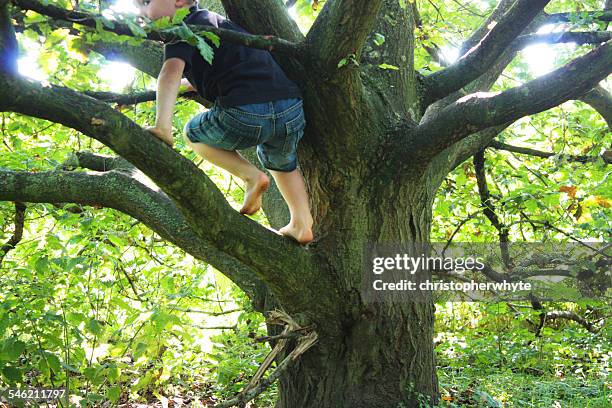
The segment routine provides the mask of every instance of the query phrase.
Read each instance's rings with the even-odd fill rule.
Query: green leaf
[[[126,22],[130,30],[135,36],[144,38],[148,35],[147,34],[143,28],[137,24],[132,21],[128,20]]]
[[[385,42],[385,36],[379,33],[376,33],[375,32],[373,42],[374,40],[375,45],[380,46]]]
[[[118,380],[120,376],[121,372],[121,370],[115,365],[113,364],[108,367],[107,372],[107,377],[109,381],[114,382]]]
[[[391,70],[399,70],[399,67],[392,65],[384,63],[378,66],[379,68]]]
[[[132,386],[132,391],[137,391],[142,389],[146,387],[150,384],[152,380],[153,374],[150,370],[145,375],[141,376],[137,382],[137,383]]]
[[[151,27],[157,30],[160,30],[168,28],[172,26],[172,24],[169,17],[168,16],[164,16],[160,18],[155,20],[151,23]]]
[[[45,377],[50,377],[50,370],[49,366],[44,358],[41,358],[38,363],[38,368]]]
[[[94,384],[99,384],[104,378],[101,374],[101,367],[99,366],[90,366],[92,367],[88,367],[83,370],[83,375],[88,379]]]
[[[35,270],[40,273],[43,274],[47,273],[49,270],[49,262],[47,257],[40,257],[35,263]]]
[[[151,320],[154,325],[154,330],[156,334],[158,334],[165,330],[169,323],[173,321],[172,317],[174,316],[164,312],[153,313]]]
[[[99,321],[95,319],[93,319],[88,322],[87,326],[89,331],[93,334],[97,336],[98,336],[103,332],[103,328]]]
[[[121,247],[126,246],[127,242],[125,240],[118,236],[113,234],[109,234],[108,237],[109,241],[110,241],[115,245],[119,247]]]
[[[104,27],[111,29],[111,30],[115,28],[115,26],[114,22],[103,17],[94,17],[95,22],[97,31],[104,31]]]
[[[63,368],[73,373],[81,374],[80,373],[80,371],[75,366],[67,364],[62,362],[61,365]]]
[[[12,362],[17,360],[21,354],[25,351],[26,345],[25,343],[21,341],[14,338],[10,338],[0,343],[0,361],[7,361]]]
[[[94,18],[95,23],[96,27],[96,30],[99,32],[103,31],[103,24],[100,18]]]
[[[340,68],[349,64],[350,63],[355,64],[353,65],[359,66],[359,62],[357,61],[356,56],[355,54],[350,54],[345,58],[341,59],[339,63],[338,64],[338,68]]]
[[[53,372],[57,374],[61,371],[61,363],[59,358],[54,354],[49,352],[45,352],[46,361],[47,361],[49,366]]]
[[[189,13],[189,9],[187,8],[179,8],[181,9],[177,10],[173,18],[172,19],[172,24],[178,24],[182,22]]]
[[[197,40],[197,47],[200,52],[202,56],[208,63],[212,65],[213,60],[214,56],[214,52],[212,48],[207,42],[200,37],[195,37]]]
[[[14,367],[9,366],[2,369],[2,373],[9,383],[13,384],[22,381],[22,374],[20,370]]]
[[[121,387],[119,386],[113,386],[108,389],[108,390],[106,394],[107,398],[112,402],[115,403],[119,400],[121,393]]]
[[[199,51],[203,58],[211,65],[214,57],[214,52],[211,46],[202,38],[194,34],[188,26],[183,23],[178,29],[173,31],[176,35],[189,44],[198,48]]]
[[[218,35],[214,33],[210,32],[203,32],[202,35],[209,39],[217,48],[220,46],[220,39]]]

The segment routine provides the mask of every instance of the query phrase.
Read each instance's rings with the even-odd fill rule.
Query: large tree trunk
[[[409,294],[385,294],[382,302],[370,301],[361,290],[366,273],[372,273],[364,268],[364,245],[424,243],[428,242],[431,223],[431,201],[436,188],[423,181],[427,163],[415,166],[412,180],[393,180],[383,171],[379,172],[375,180],[367,180],[355,174],[367,172],[360,164],[343,170],[354,176],[340,177],[338,168],[318,162],[315,166],[305,163],[309,181],[318,180],[316,184],[310,183],[316,216],[321,217],[324,210],[326,223],[320,229],[321,237],[316,246],[323,274],[334,276],[342,290],[339,297],[334,299],[312,298],[313,304],[342,303],[341,314],[323,320],[313,316],[320,339],[315,352],[307,353],[280,379],[278,408],[308,407],[327,408],[350,407],[354,408],[395,407],[418,407],[420,402],[433,402],[438,394],[433,341],[434,305],[430,298],[411,299]],[[334,180],[336,184],[331,188],[321,188]]]
[[[438,392],[432,344],[433,304],[402,304],[388,305],[380,303],[365,308],[362,314],[346,322],[340,336],[332,337],[324,333],[315,353],[308,353],[297,363],[295,368],[280,379],[277,408],[337,408],[341,407],[364,408],[388,408],[400,406],[416,407],[419,400],[430,402]]]

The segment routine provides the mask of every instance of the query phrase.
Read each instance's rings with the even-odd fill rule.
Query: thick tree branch
[[[272,36],[260,36],[209,26],[189,26],[194,33],[200,35],[204,33],[214,33],[220,38],[229,42],[243,45],[254,48],[269,50],[275,49],[279,52],[293,55],[297,54],[299,50],[296,44],[280,38]],[[102,16],[80,11],[62,9],[58,7],[50,5],[45,5],[35,0],[10,0],[15,4],[22,9],[35,11],[40,14],[89,27],[96,28],[96,20],[102,19]],[[169,42],[174,41],[180,38],[173,29],[166,29],[164,30],[152,30],[148,32],[146,38],[154,41]],[[103,24],[104,30],[121,35],[134,36],[133,32],[127,24],[113,21],[113,28]]]
[[[513,120],[508,123],[481,131],[471,135],[458,142],[439,153],[432,162],[430,166],[434,175],[439,171],[440,167],[447,169],[446,172],[450,172],[459,165],[472,156],[478,151],[488,146],[500,132],[512,124]],[[512,60],[516,51],[509,52],[511,46],[493,67],[489,71],[476,81],[468,87],[474,91],[490,89],[490,87],[506,65]],[[583,98],[580,99],[587,103],[593,102],[592,106],[605,118],[610,119],[608,124],[612,123],[612,111],[610,111],[612,104],[612,100],[609,99],[609,93],[599,86],[595,88],[598,91],[589,94],[595,98],[586,100]],[[461,96],[459,91],[456,94],[435,103],[430,105],[422,121],[425,121],[432,117]],[[436,186],[443,180],[438,177]],[[604,154],[604,160],[609,161],[608,157]]]
[[[479,91],[485,91],[489,89],[506,67],[514,58],[519,50],[529,45],[536,43],[547,43],[552,44],[566,42],[574,42],[580,44],[598,44],[609,40],[610,35],[607,31],[595,32],[570,32],[558,33],[538,34],[535,32],[547,22],[544,17],[545,12],[541,12],[534,20],[523,32],[502,54],[495,63],[491,65],[485,74],[470,84],[464,89],[469,93]],[[496,23],[494,22],[517,0],[503,0],[486,22],[463,45],[461,56],[468,49],[476,45],[486,33],[488,25]]]
[[[101,173],[62,171],[36,172],[20,172],[2,169],[0,173],[0,200],[14,200],[19,199],[25,202],[67,202],[107,207],[115,209],[129,215],[142,222],[162,237],[185,250],[198,259],[206,261],[220,270],[247,293],[250,298],[257,300],[257,295],[264,284],[254,272],[238,261],[214,248],[209,241],[202,239],[194,233],[177,207],[165,194],[154,191],[123,171],[111,170]],[[82,152],[78,157],[80,167],[104,167],[125,169],[130,164],[119,158],[100,156]],[[262,303],[254,301],[255,305]]]
[[[568,12],[563,13],[547,14],[542,20],[542,24],[552,24],[566,22],[570,22],[577,17],[581,17],[579,16],[583,13]],[[600,21],[606,21],[608,22],[612,21],[612,10],[606,10],[604,11],[593,11],[587,12],[589,18]]]
[[[424,122],[455,101],[470,92],[487,91],[505,68],[514,58],[520,47],[520,43],[526,44],[528,39],[558,39],[545,36],[541,37],[535,35],[531,36],[541,25],[546,23],[546,19],[539,15],[523,33],[526,34],[517,38],[513,43],[489,69],[486,73],[462,90],[429,106],[421,121]],[[486,147],[500,133],[513,122],[484,130],[471,135],[441,152],[435,157],[430,166],[432,175],[437,181],[433,185],[437,186],[443,180],[434,176],[441,167],[451,171],[466,160],[471,157],[478,151]],[[493,22],[498,20],[513,4],[516,0],[502,0],[493,13],[472,36],[464,44],[464,48],[469,48],[477,44],[488,31],[488,26]],[[602,88],[598,87],[599,93],[603,92],[603,97],[597,97],[592,100],[581,99],[586,103],[598,101],[597,105],[592,105],[601,115],[610,119],[609,124],[612,123],[612,112],[608,112],[612,105],[605,96],[609,93]]]
[[[441,152],[439,160],[434,161],[442,165],[450,171],[480,150],[486,147],[494,138],[501,131],[511,124],[511,122],[504,125],[486,130],[472,135],[451,147]],[[555,33],[542,35],[534,34],[519,36],[490,69],[477,80],[470,84],[467,88],[470,92],[484,91],[488,90],[515,55],[522,45],[526,45],[528,41],[540,39],[558,41],[564,40],[571,41],[574,33],[568,34]],[[607,91],[598,85],[595,90],[579,99],[594,107],[604,118],[612,129],[612,99]],[[465,94],[462,90],[429,106],[425,115],[421,120],[424,122]],[[598,39],[590,33],[575,33],[583,39]],[[534,31],[542,24],[538,22],[531,25],[526,31]]]
[[[416,88],[416,81],[414,71],[414,20],[412,7],[402,6],[398,0],[383,0],[383,5],[376,19],[376,23],[369,35],[364,46],[361,61],[362,73],[367,87],[376,87],[377,94],[384,98],[388,110],[394,110],[398,116],[403,116],[407,111],[419,112],[415,105],[417,101]],[[383,64],[391,65],[398,69],[385,69]]]
[[[468,51],[454,64],[444,69],[424,78],[426,105],[442,98],[462,88],[485,73],[489,68],[502,54],[506,49],[544,8],[551,0],[518,0],[503,16],[499,22],[488,26],[489,30],[479,42]]]
[[[516,51],[530,45],[541,43],[547,44],[568,43],[575,43],[579,45],[590,44],[600,44],[612,39],[612,32],[606,31],[597,31],[595,32],[559,32],[543,34],[532,34],[520,36],[511,44],[511,50]]]
[[[487,91],[492,86],[508,64],[513,60],[518,50],[516,47],[509,46],[498,58],[496,62],[488,67],[485,73],[462,89],[455,92],[423,108],[427,108],[421,122],[425,121],[428,117],[435,113],[469,93]],[[460,52],[460,56],[464,56],[467,51],[477,46],[488,33],[491,29],[516,2],[516,0],[501,0],[492,13],[481,25],[462,45]],[[539,25],[534,21],[522,32],[535,32],[534,26]],[[470,157],[477,151],[486,146],[481,146],[465,157]],[[421,98],[425,103],[427,100],[427,96]],[[451,64],[445,64],[446,67]]]
[[[435,155],[450,145],[475,132],[512,121],[524,116],[544,111],[583,94],[609,75],[612,68],[612,40],[566,65],[548,74],[523,85],[506,91],[500,94],[486,94],[476,93],[463,98],[445,108],[423,123],[418,126],[415,137],[407,143],[406,150],[400,149],[405,154],[411,151],[416,151],[426,155]]]
[[[367,37],[374,26],[375,21],[384,0],[334,0],[327,1],[308,34],[307,39],[311,52],[321,61],[329,73],[337,69],[338,62],[352,55],[355,60],[359,60],[361,51]]]
[[[143,40],[140,44],[136,45],[125,43],[118,43],[100,41],[86,46],[88,51],[92,50],[102,55],[109,60],[118,60],[125,61],[137,69],[155,78],[158,76],[163,62],[163,45],[157,42],[147,40]]]
[[[269,35],[273,35],[291,42],[296,43],[302,42],[304,38],[297,25],[290,17],[286,8],[282,1],[276,0],[221,0],[228,17],[254,34]]]
[[[306,76],[302,63],[308,52],[304,44],[304,37],[297,25],[291,18],[283,2],[279,0],[222,0],[223,5],[230,19],[254,34],[266,35],[272,35],[298,45],[297,49],[301,59],[296,58],[286,53],[279,53],[272,49],[272,54],[290,78],[300,85]]]
[[[310,308],[307,292],[298,290],[306,280],[310,289],[321,291],[330,290],[331,284],[315,277],[316,269],[307,250],[280,236],[262,227],[255,222],[233,210],[213,182],[190,161],[180,155],[108,105],[63,87],[45,86],[16,77],[0,74],[0,110],[17,112],[64,124],[98,140],[132,163],[150,178],[176,202],[197,235],[210,240],[217,249],[234,257],[254,269],[284,304],[303,310]]]
[[[9,0],[0,0],[0,71],[4,71],[10,73],[17,73],[17,64],[18,48],[14,30],[11,20],[11,15],[8,6]]]
[[[218,251],[209,243],[201,239],[194,234],[190,227],[178,226],[178,223],[185,224],[184,218],[174,203],[147,177],[130,163],[119,156],[109,156],[86,152],[76,152],[63,163],[62,170],[73,170],[77,168],[83,168],[101,172],[117,170],[130,175],[129,183],[139,182],[137,187],[130,191],[136,191],[144,186],[156,192],[156,198],[160,195],[165,199],[163,203],[171,208],[172,216],[165,216],[162,221],[174,223],[172,230],[177,232],[179,238],[162,236],[160,230],[153,227],[160,235],[176,245],[193,254],[196,258],[209,263],[225,274],[235,283],[244,290],[251,300],[255,309],[261,312],[274,309],[274,301],[267,285],[256,276],[255,272],[234,258]],[[145,205],[149,201],[140,199],[141,205]],[[151,215],[157,215],[157,209]],[[136,214],[130,214],[136,218]]]
[[[68,159],[61,165],[61,170],[73,170],[77,168],[82,168],[92,170],[99,172],[105,172],[115,170],[122,170],[125,172],[134,172],[138,171],[133,165],[121,157],[117,156],[109,156],[97,154],[89,152],[76,152],[68,157]]]

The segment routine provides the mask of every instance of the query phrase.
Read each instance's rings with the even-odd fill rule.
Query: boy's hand
[[[150,126],[143,128],[147,131],[163,141],[172,147],[173,145],[173,138],[171,129],[165,129],[155,126]]]

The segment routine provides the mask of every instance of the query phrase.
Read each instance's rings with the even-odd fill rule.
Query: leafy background
[[[27,205],[24,238],[0,263],[0,386],[68,386],[73,406],[119,405],[128,402],[200,406],[232,396],[244,386],[270,349],[264,344],[252,342],[254,337],[266,334],[262,315],[253,311],[245,295],[219,272],[169,244],[134,219],[111,209],[60,203]],[[599,332],[591,333],[570,321],[554,321],[536,337],[529,321],[537,320],[536,312],[526,303],[510,310],[507,304],[439,303],[436,309],[436,334],[438,373],[446,406],[569,407],[608,407],[612,405],[610,377],[612,353],[609,303],[585,302],[546,304],[546,309],[569,310],[597,320]],[[545,159],[490,149],[486,151],[488,184],[499,216],[511,229],[511,241],[565,241],[572,237],[585,240],[610,241],[610,169],[601,159],[585,164],[566,161],[560,155]],[[88,43],[102,39],[113,41],[136,41],[97,30],[82,38],[72,36],[67,29],[50,24],[36,13],[28,12],[19,36],[21,72],[36,79],[83,90],[110,90],[127,93],[154,88],[155,79],[86,51]],[[611,144],[610,132],[602,118],[588,105],[574,101],[520,121],[502,133],[498,141],[566,154],[600,156]],[[105,146],[70,129],[41,120],[3,112],[1,119],[0,167],[38,172],[59,168],[76,150],[112,154]],[[482,213],[473,165],[469,159],[446,177],[435,202],[432,241],[446,241],[457,230],[454,241],[495,242],[498,233]],[[436,43],[450,60],[458,46],[495,6],[496,1],[421,1],[417,2],[424,24],[417,32],[416,66],[422,73],[441,69],[422,47]],[[586,50],[569,44],[522,51],[496,83],[493,90],[503,90],[537,77]],[[196,162],[213,179],[237,209],[244,197],[240,182],[196,156],[175,133],[175,148]],[[547,11],[576,11],[573,30],[608,29],[584,17],[582,11],[603,9],[603,1],[554,1]],[[291,12],[303,30],[307,30],[324,2],[298,0]],[[153,102],[117,108],[141,125],[153,124],[155,109]],[[0,202],[0,242],[7,242],[14,232],[14,203]],[[192,101],[182,100],[177,105],[173,126],[177,132],[201,107]],[[253,402],[256,407],[272,407],[277,391],[273,386]],[[548,221],[559,229],[531,228],[521,221],[529,219]],[[81,8],[97,12],[101,3],[80,1]],[[219,3],[200,2],[220,12]],[[67,1],[48,2],[70,8]],[[110,21],[118,14],[105,11]],[[126,19],[139,28],[138,21]],[[264,216],[255,218],[265,224]]]

